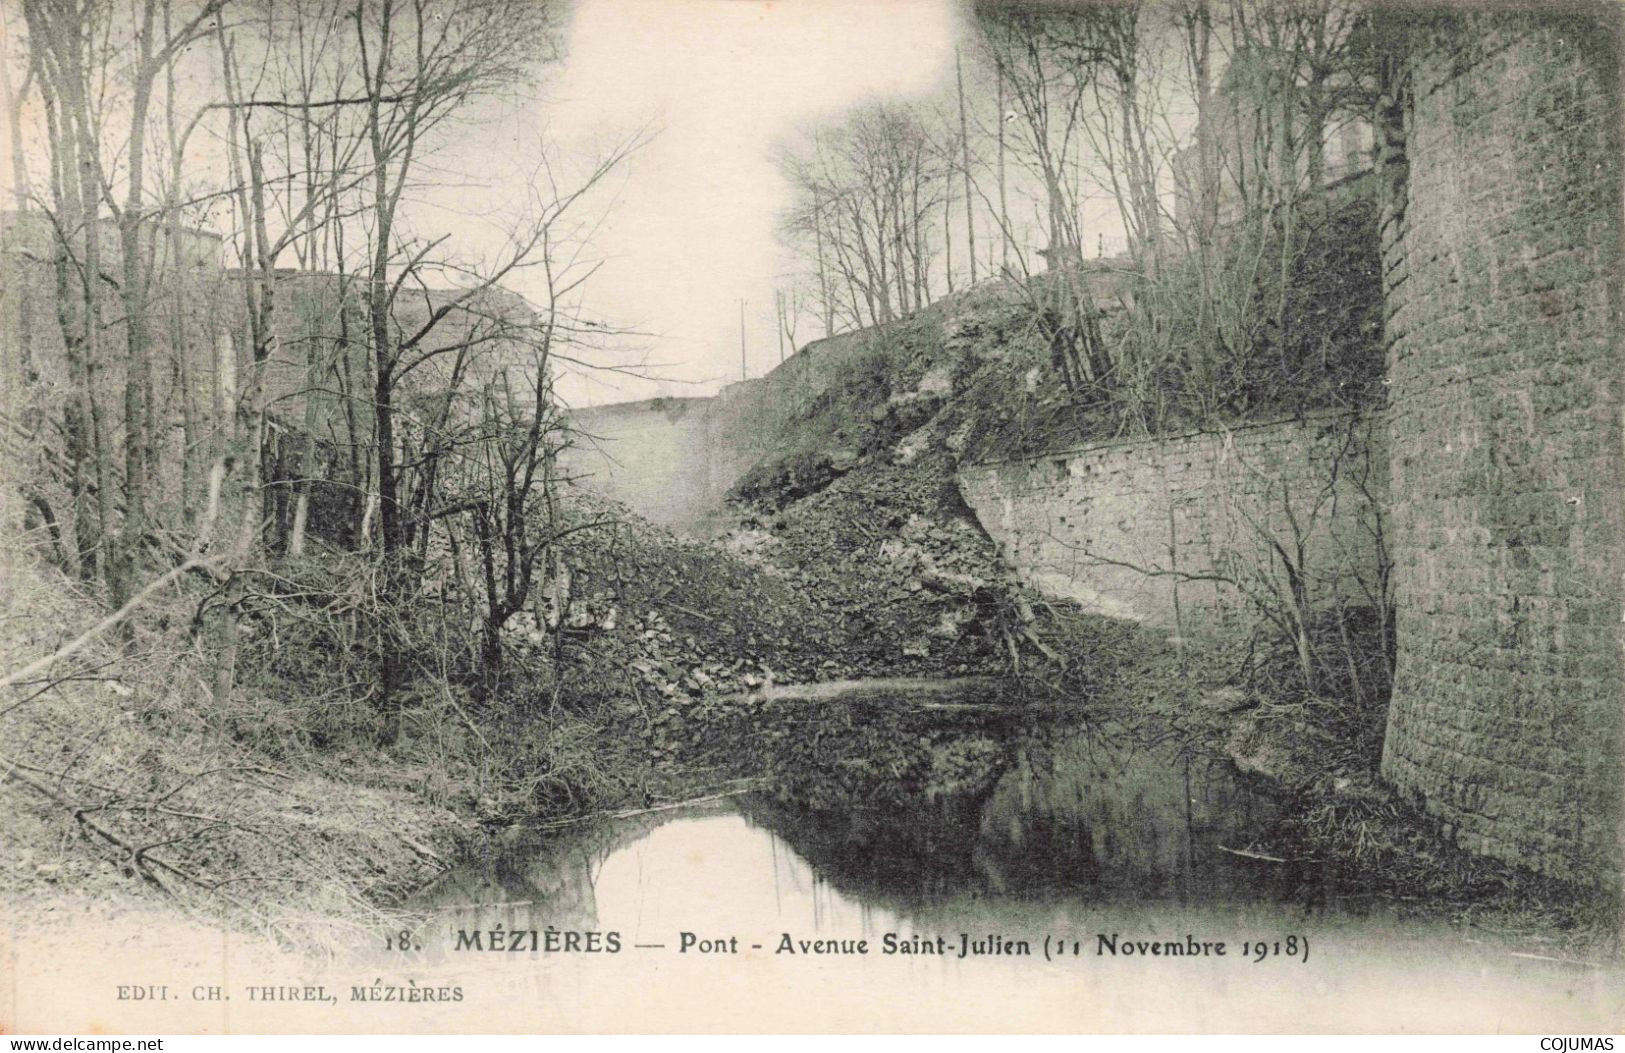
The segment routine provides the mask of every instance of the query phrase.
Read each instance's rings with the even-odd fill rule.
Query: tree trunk
[[[964,185],[965,205],[965,215],[969,264],[969,283],[974,285],[977,279],[973,199],[963,73],[960,52],[956,47],[956,76],[960,127],[961,167]],[[1001,168],[1001,195],[1002,191],[1002,172]],[[1000,119],[1002,129],[1002,113]]]
[[[84,361],[84,381],[89,414],[90,445],[96,492],[95,550],[92,564],[105,579],[110,561],[105,544],[112,536],[113,507],[110,457],[96,389],[97,372],[102,368],[100,351],[101,315],[99,290],[102,262],[99,205],[101,182],[95,152],[97,148],[89,123],[85,100],[82,94],[70,104],[75,112],[73,120],[78,128],[77,162],[80,197],[78,215],[82,227],[84,244],[81,289],[83,299],[81,347]]]
[[[824,313],[824,334],[826,338],[834,336],[834,305],[825,254],[823,231],[824,218],[822,204],[816,187],[814,193],[814,230],[821,299]]]
[[[127,194],[119,222],[122,259],[120,295],[125,316],[126,353],[124,470],[126,508],[112,575],[114,603],[121,604],[127,599],[139,575],[140,553],[146,529],[146,508],[149,486],[148,471],[150,451],[148,409],[151,401],[150,336],[148,321],[148,294],[152,275],[146,266],[141,236],[150,225],[144,221],[145,134],[151,94],[150,22],[140,31],[141,69],[133,89],[128,156]]]

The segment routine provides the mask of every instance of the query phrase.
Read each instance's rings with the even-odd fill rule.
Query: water
[[[1085,729],[1012,737],[985,726],[924,727],[885,721],[878,736],[847,734],[873,725],[860,715],[847,725],[835,716],[784,736],[766,766],[778,778],[778,791],[630,818],[544,844],[524,839],[495,848],[439,884],[426,899],[425,954],[449,966],[494,957],[467,949],[472,933],[536,933],[536,947],[500,953],[535,970],[533,996],[547,1004],[651,1027],[933,1030],[1120,1028],[1155,1030],[1439,1030],[1616,1028],[1625,1019],[1620,972],[1526,955],[1523,949],[1447,928],[1348,908],[1320,897],[1312,861],[1270,861],[1262,838],[1280,807],[1220,759]],[[572,950],[547,948],[547,929],[595,935],[600,951]],[[620,951],[602,952],[611,932]]]

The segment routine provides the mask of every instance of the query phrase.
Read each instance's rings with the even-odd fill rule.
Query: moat
[[[425,896],[424,948],[444,968],[492,962],[491,935],[551,978],[549,989],[591,995],[594,976],[707,977],[732,989],[762,993],[788,982],[808,991],[904,987],[923,990],[938,1004],[1018,983],[1039,1007],[1072,998],[1123,1009],[1145,985],[1183,984],[1191,995],[1181,1014],[1225,1014],[1225,998],[1259,987],[1313,1002],[1359,997],[1380,976],[1409,975],[1416,997],[1444,986],[1470,991],[1459,1012],[1498,1012],[1513,989],[1593,1012],[1619,990],[1611,971],[1533,954],[1452,927],[1324,899],[1313,862],[1279,860],[1252,848],[1277,817],[1281,806],[1220,757],[1083,728],[998,742],[984,729],[964,729],[947,747],[961,756],[987,752],[989,771],[925,786],[913,801],[836,802],[831,773],[793,799],[784,788],[604,823],[563,837],[518,837],[449,874]],[[1289,1019],[1291,998],[1253,1003],[1254,1020]],[[1142,1023],[1175,1027],[1179,1013]],[[876,759],[847,755],[846,768]]]

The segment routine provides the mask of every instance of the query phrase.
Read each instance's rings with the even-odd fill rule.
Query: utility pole
[[[748,374],[746,354],[745,306],[747,302],[745,298],[740,298],[740,344],[742,380],[748,380]]]
[[[998,111],[997,130],[997,168],[1000,221],[1002,237],[1002,272],[1007,278],[1010,271],[1011,230],[1006,193],[1005,126],[1006,121],[1005,106],[1005,85],[1002,71],[997,78],[998,93],[997,98]]]
[[[775,290],[775,303],[778,326],[777,331],[780,359],[780,365],[785,359],[785,307],[783,290]]]

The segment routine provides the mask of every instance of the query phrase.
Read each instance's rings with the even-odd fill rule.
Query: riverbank
[[[201,647],[186,647],[185,616],[197,598],[178,594],[145,614],[128,642],[100,641],[49,682],[25,686],[0,718],[7,731],[5,788],[17,850],[0,863],[13,903],[41,913],[87,897],[187,911],[289,945],[331,949],[388,930],[413,892],[460,860],[489,853],[526,829],[566,838],[607,816],[634,814],[751,782],[820,823],[879,806],[922,817],[887,850],[900,869],[962,858],[1019,754],[1091,727],[1221,764],[1282,805],[1272,820],[1225,847],[1264,881],[1290,870],[1300,902],[1442,921],[1569,957],[1617,958],[1619,907],[1607,897],[1460,852],[1427,816],[1376,779],[1383,700],[1358,704],[1303,692],[1268,654],[1239,676],[1233,655],[1204,652],[1143,627],[1085,615],[998,575],[982,537],[919,501],[937,490],[888,484],[884,492],[908,511],[864,502],[863,473],[854,473],[786,536],[756,526],[721,547],[680,539],[599,504],[577,512],[615,525],[571,536],[571,612],[552,632],[518,624],[507,661],[518,689],[478,703],[458,683],[421,684],[403,710],[402,735],[387,746],[340,734],[357,699],[256,676],[226,710],[211,704]],[[95,600],[64,587],[53,570],[21,559],[8,567],[3,660],[12,667],[96,616]],[[843,692],[839,680],[905,675],[1004,685],[946,705],[887,704],[883,693]]]
[[[745,774],[759,694],[776,684],[829,682],[852,676],[970,672],[970,664],[903,655],[901,629],[858,625],[791,575],[769,573],[755,560],[670,535],[614,507],[583,498],[564,513],[574,530],[560,550],[562,609],[545,621],[541,603],[514,619],[505,638],[505,685],[492,693],[454,672],[434,677],[435,654],[457,644],[430,603],[414,611],[419,642],[391,703],[398,732],[384,742],[365,641],[347,623],[349,594],[366,583],[346,554],[322,551],[275,567],[244,616],[235,690],[217,701],[215,641],[198,629],[198,612],[219,599],[211,581],[183,579],[151,599],[130,620],[29,681],[11,686],[0,719],[8,852],[0,862],[8,912],[41,917],[73,913],[88,901],[196,915],[283,944],[319,950],[389,926],[410,894],[454,863],[521,828],[565,828],[588,816],[659,806],[716,792]],[[14,539],[0,568],[0,669],[21,668],[105,617],[105,602]]]
[[[1042,637],[1056,653],[1088,656],[1073,667],[1033,670],[1031,684],[1056,722],[1115,727],[1144,741],[1177,743],[1180,750],[1214,759],[1281,805],[1278,815],[1245,843],[1230,846],[1264,878],[1287,871],[1298,874],[1307,904],[1394,911],[1400,917],[1446,922],[1460,929],[1584,959],[1617,960],[1622,953],[1620,897],[1606,889],[1559,880],[1458,848],[1445,825],[1382,781],[1378,773],[1386,713],[1386,694],[1306,690],[1289,654],[1254,653],[1246,662],[1231,649],[1172,639],[1165,631],[1046,606]]]
[[[203,663],[166,624],[184,607],[177,589],[132,624],[129,640],[98,638],[72,658],[9,690],[0,724],[7,852],[0,854],[0,877],[8,912],[44,918],[87,900],[209,917],[277,941],[314,948],[333,939],[335,930],[360,927],[454,859],[472,828],[468,816],[435,795],[396,757],[353,751],[293,755],[232,734],[230,728],[250,717],[210,706]],[[14,669],[96,622],[103,614],[97,601],[15,545],[6,545],[0,595],[0,666]]]

